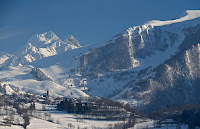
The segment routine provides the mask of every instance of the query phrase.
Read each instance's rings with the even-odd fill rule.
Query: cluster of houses
[[[80,113],[82,114],[89,110],[91,106],[89,102],[88,101],[80,100],[79,100],[75,98],[65,98],[64,100],[57,104],[57,110],[61,110],[60,111],[64,110],[68,112],[69,113]]]

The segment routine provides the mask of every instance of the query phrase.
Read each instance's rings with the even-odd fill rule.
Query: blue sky
[[[16,51],[19,47],[23,46],[26,42],[33,34],[46,32],[47,31],[54,31],[61,39],[65,39],[68,35],[72,35],[79,41],[81,45],[100,43],[110,39],[110,38],[128,28],[136,25],[140,25],[150,20],[165,20],[173,18],[179,17],[183,14],[185,10],[198,9],[200,8],[200,0],[132,0],[0,0],[0,51],[6,51],[12,53]]]

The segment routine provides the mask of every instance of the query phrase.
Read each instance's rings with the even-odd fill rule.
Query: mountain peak
[[[40,37],[43,37],[47,39],[59,39],[59,38],[53,31],[50,31],[46,32],[42,34],[40,34]]]
[[[30,43],[34,46],[41,47],[46,46],[44,45],[49,44],[57,41],[61,41],[59,37],[53,32],[51,31],[46,32],[41,34],[36,34],[31,37],[28,41],[27,44],[31,44]]]
[[[81,47],[81,46],[78,41],[73,37],[75,36],[70,35],[63,41],[65,42],[73,45],[77,47]]]
[[[71,40],[75,39],[73,35],[70,35],[66,38],[70,40],[71,38]]]
[[[13,65],[16,66],[19,64],[23,64],[21,65],[27,64],[34,61],[51,56],[59,54],[66,51],[80,47],[80,45],[78,41],[71,35],[66,38],[66,42],[62,41],[53,31],[49,31],[44,33],[34,35],[29,39],[24,48],[21,48],[16,54],[15,58],[13,57],[8,63]],[[13,63],[10,63],[11,62]]]

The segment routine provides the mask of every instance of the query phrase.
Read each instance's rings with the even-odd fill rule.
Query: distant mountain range
[[[21,50],[17,51],[8,62],[7,64],[15,66],[20,65],[24,65],[34,61],[37,60],[50,56],[56,55],[70,49],[74,49],[80,47],[81,47],[77,40],[71,35],[68,37],[63,41],[53,32],[51,31],[47,32],[46,33],[33,35],[27,42],[24,48],[21,48]]]
[[[185,16],[177,19],[166,21],[152,21],[148,22],[143,25],[129,28],[123,32],[115,36],[110,40],[103,44],[90,46],[81,46],[77,40],[71,35],[63,41],[51,31],[41,34],[37,34],[31,37],[27,42],[25,46],[14,55],[3,53],[0,56],[0,63],[2,67],[0,73],[0,78],[24,91],[39,93],[47,89],[47,88],[56,95],[67,96],[69,97],[72,91],[78,97],[94,96],[105,97],[124,102],[129,103],[138,108],[148,111],[152,111],[173,104],[195,104],[200,103],[199,95],[200,87],[200,10],[187,10]],[[64,93],[58,89],[48,85],[59,85]],[[30,88],[30,83],[35,89]],[[74,88],[69,89],[70,86]],[[7,73],[12,72],[12,74]]]

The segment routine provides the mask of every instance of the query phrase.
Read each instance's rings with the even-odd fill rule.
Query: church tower
[[[50,104],[49,95],[50,97],[49,93],[49,90],[47,90],[45,102],[46,104]]]

